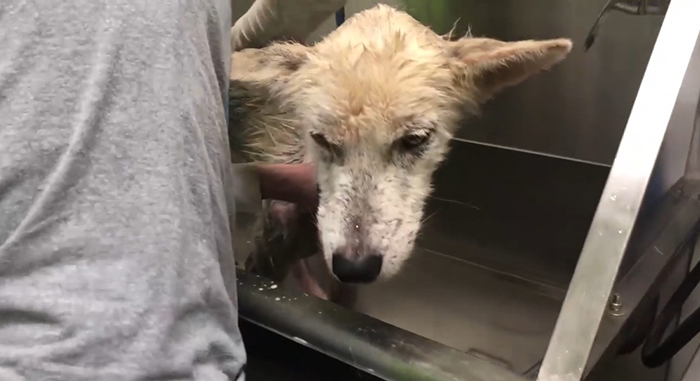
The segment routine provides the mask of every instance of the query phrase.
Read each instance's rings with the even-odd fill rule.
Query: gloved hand
[[[257,48],[262,47],[275,40],[292,40],[303,42],[324,20],[346,5],[346,0],[257,0],[241,18],[236,21],[231,30],[231,47],[233,52],[248,48]]]

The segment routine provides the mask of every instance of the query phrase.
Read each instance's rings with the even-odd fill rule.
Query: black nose
[[[375,254],[363,255],[353,259],[349,259],[345,256],[336,252],[332,258],[332,271],[339,280],[344,283],[369,283],[375,281],[378,277],[381,271],[383,261],[383,257]]]

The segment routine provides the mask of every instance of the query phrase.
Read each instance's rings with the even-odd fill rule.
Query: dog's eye
[[[403,152],[412,153],[419,153],[424,147],[429,140],[431,135],[427,133],[423,133],[419,134],[413,133],[404,136],[397,141],[399,150]]]
[[[327,140],[323,134],[317,133],[311,133],[310,135],[311,137],[315,142],[317,144],[322,148],[327,149],[325,150],[332,151],[333,149],[333,145]]]
[[[336,160],[342,160],[343,155],[342,154],[342,150],[340,146],[336,144],[329,142],[327,138],[323,134],[319,133],[311,133],[310,135],[316,144],[320,147],[329,155],[331,159]]]

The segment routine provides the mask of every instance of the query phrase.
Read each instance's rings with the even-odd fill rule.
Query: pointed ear
[[[246,49],[232,54],[229,90],[229,125],[234,128],[229,128],[229,139],[232,155],[240,154],[251,150],[250,144],[255,141],[255,137],[270,126],[274,127],[285,123],[291,110],[290,97],[284,95],[285,90],[288,91],[290,79],[305,63],[312,48],[294,43],[277,43],[261,49]],[[241,158],[234,158],[237,163]]]
[[[278,43],[259,49],[246,49],[232,54],[230,78],[233,81],[243,82],[250,86],[266,88],[282,83],[291,75],[297,71],[308,59],[308,55],[312,48],[296,43]]]
[[[456,77],[459,90],[468,93],[480,103],[488,99],[504,88],[516,85],[533,75],[543,70],[548,70],[565,58],[571,50],[572,42],[567,39],[544,40],[540,41],[530,40],[511,42],[505,42],[493,39],[467,37],[459,40],[446,42],[452,61],[452,67]]]
[[[257,120],[264,114],[276,109],[279,114],[283,112],[282,108],[288,101],[287,97],[281,96],[293,74],[297,72],[307,61],[312,48],[296,43],[276,43],[264,48],[256,49],[252,48],[232,53],[229,93],[230,119],[239,122],[250,119]]]

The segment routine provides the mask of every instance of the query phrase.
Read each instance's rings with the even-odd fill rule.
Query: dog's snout
[[[339,280],[344,283],[369,283],[375,281],[379,276],[381,272],[383,260],[382,256],[377,254],[353,255],[348,255],[341,250],[334,253],[332,257],[332,271]]]

